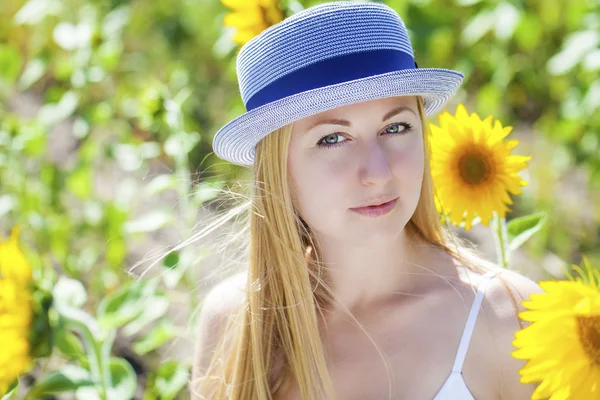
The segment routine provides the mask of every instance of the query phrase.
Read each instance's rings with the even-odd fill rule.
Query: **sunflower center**
[[[578,334],[584,350],[595,366],[600,366],[600,316],[584,317],[579,316],[577,319]]]
[[[467,153],[460,158],[458,163],[460,176],[467,184],[476,186],[487,180],[491,172],[491,168],[484,155],[477,153]]]

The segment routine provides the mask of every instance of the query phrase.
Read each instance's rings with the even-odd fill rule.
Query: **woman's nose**
[[[361,167],[359,172],[362,183],[366,186],[386,184],[392,177],[392,172],[388,158],[389,156],[379,142],[367,145],[362,153],[361,158],[362,162],[360,164]]]

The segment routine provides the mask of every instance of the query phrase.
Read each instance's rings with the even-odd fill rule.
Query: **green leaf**
[[[102,299],[98,307],[97,315],[98,315],[99,324],[106,329],[118,328],[140,316],[147,306],[148,299],[152,297],[155,291],[156,285],[155,281],[149,281],[141,280],[131,281],[126,283],[118,290]]]
[[[481,0],[455,0],[456,5],[465,7],[472,6],[476,4],[481,2]]]
[[[53,63],[52,71],[57,79],[62,80],[69,80],[75,73],[77,65],[73,63],[72,58],[65,55],[59,55]]]
[[[174,216],[172,210],[165,209],[163,210],[155,210],[124,224],[124,231],[128,233],[139,233],[156,231],[166,226],[172,221]]]
[[[138,316],[143,310],[143,303],[140,301],[142,297],[141,292],[142,292],[141,283],[137,282],[128,282],[115,292],[103,298],[98,306],[97,314],[100,325],[108,329],[120,327]]]
[[[483,85],[479,88],[477,96],[477,107],[480,115],[491,115],[495,114],[500,107],[504,94],[501,89],[490,82]]]
[[[93,161],[98,159],[100,155],[101,149],[99,145],[96,141],[92,140],[87,140],[89,141],[85,141],[79,149],[79,156],[82,163],[86,165],[95,163]]]
[[[89,47],[93,32],[93,28],[90,22],[86,21],[82,21],[77,26],[67,22],[61,22],[55,26],[53,33],[53,37],[56,43],[64,49],[67,50],[76,50],[74,49]]]
[[[453,51],[456,37],[454,35],[450,27],[443,27],[435,30],[427,39],[427,49],[430,55],[432,62],[438,65],[444,65],[450,62],[455,55]]]
[[[90,125],[86,119],[79,117],[77,119],[76,117],[73,126],[73,136],[78,139],[82,139],[84,138],[89,134],[90,130]]]
[[[522,14],[517,8],[508,2],[500,2],[494,11],[495,19],[495,32],[497,38],[503,40],[511,38],[520,19]]]
[[[200,142],[200,135],[196,132],[191,132],[179,131],[169,137],[166,141],[164,145],[164,149],[165,153],[173,157],[181,157],[190,153],[193,148]]]
[[[13,139],[13,148],[23,151],[25,155],[36,157],[43,155],[46,150],[47,144],[47,132],[43,125],[42,125],[34,121],[31,123],[21,125],[18,135]]]
[[[163,260],[163,266],[168,269],[169,269],[173,268],[177,266],[179,262],[179,252],[177,251],[171,251]]]
[[[597,48],[600,43],[600,34],[594,28],[586,31],[581,31],[570,33],[564,42],[561,51],[549,59],[547,63],[547,71],[552,75],[562,75],[567,73],[573,69],[583,58],[587,54]]]
[[[29,0],[16,14],[14,19],[17,24],[25,24],[34,25],[39,23],[49,15],[59,15],[62,9],[60,0]]]
[[[492,29],[494,28],[495,22],[495,14],[489,10],[484,10],[475,15],[466,25],[462,32],[461,41],[465,46],[470,47],[478,41]]]
[[[144,187],[144,191],[145,191],[147,195],[152,196],[158,194],[175,187],[176,181],[174,175],[168,174],[163,174],[155,177],[149,184]]]
[[[514,36],[516,42],[522,50],[529,51],[535,49],[539,44],[543,34],[544,29],[538,17],[533,13],[525,13],[517,25]]]
[[[47,125],[54,125],[63,121],[72,115],[75,111],[79,103],[79,97],[74,91],[67,91],[62,97],[58,103],[53,103],[42,106],[38,114],[38,117],[41,122]]]
[[[31,388],[27,394],[27,399],[45,398],[58,393],[73,391],[81,387],[95,385],[96,383],[92,378],[87,370],[75,365],[67,365],[57,370],[52,372],[48,375],[37,381],[35,385]]]
[[[63,329],[63,326],[59,326],[56,330],[54,340],[55,338],[55,345],[65,358],[69,360],[75,360],[79,362],[85,359],[86,355],[85,350],[79,338],[73,333],[66,329]]]
[[[10,385],[5,394],[0,397],[0,400],[11,400],[16,399],[18,395],[19,382],[16,378]]]
[[[0,218],[4,215],[9,212],[18,205],[18,202],[16,197],[12,195],[6,194],[7,195],[0,196]]]
[[[126,242],[120,237],[114,237],[106,244],[106,251],[105,255],[108,263],[115,266],[119,266],[123,261],[127,252]]]
[[[135,394],[137,383],[137,377],[135,371],[129,362],[122,358],[114,357],[110,359],[110,370],[112,385],[108,392],[109,399],[133,399]]]
[[[596,49],[591,51],[583,58],[582,64],[583,68],[584,68],[589,71],[593,71],[600,70],[600,49]]]
[[[161,364],[157,371],[157,375],[155,385],[156,392],[160,395],[160,400],[169,400],[175,398],[175,397],[187,383],[189,375],[188,368],[177,362],[172,360]]]
[[[55,285],[53,290],[54,294],[54,301],[58,303],[74,307],[80,307],[87,301],[87,294],[83,285],[80,281],[63,276],[61,276]]]
[[[47,64],[43,60],[39,59],[33,59],[26,65],[25,69],[20,78],[18,84],[19,89],[23,91],[27,89],[36,82],[43,76],[47,69]]]
[[[140,314],[132,321],[123,327],[123,334],[130,336],[136,334],[145,326],[154,321],[162,317],[167,311],[170,304],[168,296],[162,293],[158,293],[155,295],[148,298],[144,301],[145,306]]]
[[[144,336],[133,344],[133,348],[139,355],[144,355],[158,348],[168,341],[176,335],[176,328],[172,321],[168,320],[163,320]]]
[[[54,331],[51,325],[48,313],[53,303],[53,299],[51,293],[39,287],[34,290],[32,298],[33,302],[33,308],[34,316],[30,332],[30,354],[32,358],[37,358],[46,357],[51,355],[54,342]]]
[[[510,251],[512,252],[519,248],[524,243],[543,227],[546,221],[546,213],[542,212],[513,219],[507,223],[507,231],[510,244]]]
[[[84,336],[84,340],[89,347],[95,343],[101,343],[106,337],[106,333],[100,327],[96,320],[88,313],[80,309],[65,304],[55,303],[55,308],[58,313],[64,320],[65,326],[78,332]],[[56,291],[54,290],[53,295],[56,299]]]
[[[130,20],[131,16],[131,10],[129,6],[123,5],[115,8],[105,16],[102,26],[102,31],[104,36],[108,38],[116,39],[120,38],[122,32],[128,24]]]
[[[107,393],[106,400],[117,400],[134,399],[135,392],[137,384],[137,377],[134,369],[125,359],[121,358],[111,357],[109,363],[111,386],[108,388]],[[97,389],[93,388],[81,388],[77,390],[76,398],[82,400],[101,400]]]
[[[92,169],[88,166],[80,166],[67,176],[66,185],[67,189],[81,199],[86,200],[90,198],[93,190],[92,184],[93,178]]]
[[[215,198],[222,190],[223,182],[215,182],[217,183],[209,182],[203,182],[198,185],[194,193],[194,199],[197,205],[199,206],[206,202]]]
[[[176,268],[166,268],[160,275],[160,277],[168,289],[176,287],[186,271],[193,265],[199,262],[206,257],[211,254],[210,249],[206,248],[198,248],[192,249],[188,247],[184,247],[179,252],[179,259]]]
[[[5,44],[0,44],[0,80],[4,80],[10,83],[14,83],[17,79],[20,73],[22,66],[23,61],[20,53],[18,49],[11,45]]]
[[[59,313],[68,323],[74,330],[82,332],[90,337],[88,338],[94,338],[97,342],[101,342],[105,335],[95,319],[89,314],[82,310],[76,308],[65,306],[60,306],[56,308]]]

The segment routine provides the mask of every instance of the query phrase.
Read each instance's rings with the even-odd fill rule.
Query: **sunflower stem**
[[[504,218],[500,218],[496,212],[494,212],[493,221],[493,230],[495,239],[498,262],[503,268],[508,268],[510,261],[510,250],[508,244],[508,237],[506,219]]]

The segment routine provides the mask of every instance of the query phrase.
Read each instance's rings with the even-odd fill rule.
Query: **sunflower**
[[[237,31],[233,41],[237,44],[243,45],[251,39],[261,33],[262,31],[284,19],[284,14],[282,10],[279,6],[279,0],[221,0],[222,3],[233,11],[225,16],[224,21],[224,25],[236,28]]]
[[[527,310],[518,314],[521,319],[533,323],[515,334],[513,345],[518,349],[512,353],[513,357],[528,361],[520,371],[521,383],[527,384],[537,382],[541,382],[532,395],[532,399],[567,400],[600,399],[600,289],[598,285],[600,275],[586,264],[589,274],[587,280],[546,281],[539,284],[545,293],[530,294],[530,300],[521,302]]]
[[[439,116],[439,126],[430,123],[431,163],[431,171],[438,200],[438,211],[448,216],[450,222],[458,226],[464,221],[466,230],[470,230],[475,215],[480,216],[482,224],[488,225],[495,211],[501,218],[505,218],[505,213],[511,210],[506,206],[512,204],[509,194],[522,194],[521,187],[528,183],[519,177],[518,172],[527,166],[527,162],[532,157],[509,155],[520,141],[516,140],[503,141],[513,127],[503,127],[497,119],[492,126],[492,115],[483,120],[474,112],[469,116],[463,104],[459,104],[454,116],[447,112]]]
[[[0,396],[6,393],[12,382],[30,366],[29,345],[29,335],[32,318],[32,303],[30,291],[30,284],[32,280],[32,271],[18,245],[19,230],[17,226],[13,231],[9,240],[5,242],[0,242],[0,341],[3,349],[0,353]]]

